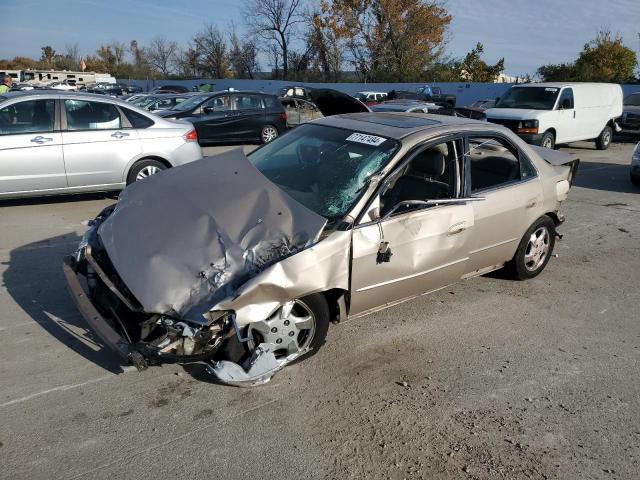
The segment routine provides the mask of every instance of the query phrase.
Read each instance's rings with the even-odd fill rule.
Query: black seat
[[[446,162],[445,157],[439,149],[433,148],[422,152],[412,160],[409,171],[398,180],[385,199],[385,208],[392,208],[397,204],[409,200],[433,200],[445,198],[449,198],[450,194],[450,185],[442,180],[446,167]]]

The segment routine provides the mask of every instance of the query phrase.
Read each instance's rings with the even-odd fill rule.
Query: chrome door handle
[[[118,131],[114,133],[110,136],[112,137],[120,139],[124,137],[130,136],[129,135],[129,133],[126,133]]]
[[[536,206],[538,202],[537,199],[533,198],[535,199],[531,199],[525,204],[526,208],[532,208]]]
[[[448,231],[448,235],[453,235],[461,233],[465,230],[467,229],[467,225],[465,221],[454,224],[450,227]]]
[[[49,137],[36,136],[30,140],[33,143],[42,144],[46,142],[50,142],[54,140],[53,139]]]

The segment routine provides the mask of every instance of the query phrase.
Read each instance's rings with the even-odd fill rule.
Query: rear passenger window
[[[473,137],[469,139],[469,159],[471,183],[471,192],[496,187],[521,180],[521,173],[520,164],[517,152],[514,148],[501,139],[497,138],[483,137]]]
[[[55,101],[52,99],[22,101],[0,109],[0,134],[43,133],[48,132],[52,132],[54,128],[54,121]]]
[[[147,128],[155,124],[153,121],[144,115],[129,109],[121,107],[130,123],[132,127],[138,129]]]
[[[122,128],[120,115],[118,109],[112,104],[98,102],[77,100],[64,100],[68,130],[91,130],[118,129]]]
[[[250,110],[261,109],[263,108],[261,96],[257,95],[235,95],[233,98],[235,106],[235,110]]]
[[[264,96],[263,99],[267,109],[268,107],[269,109],[277,107],[279,102],[278,98],[273,96]]]

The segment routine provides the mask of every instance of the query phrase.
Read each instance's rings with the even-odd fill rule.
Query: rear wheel
[[[268,125],[264,126],[261,132],[261,137],[262,143],[268,143],[278,137],[279,133],[276,127],[272,125]]]
[[[509,266],[516,279],[523,280],[533,278],[542,272],[546,266],[552,254],[555,243],[555,225],[552,219],[545,215],[537,220],[528,230],[522,238],[515,255]]]
[[[596,148],[599,150],[606,150],[609,146],[612,140],[613,135],[613,131],[610,126],[606,126],[596,140]]]
[[[134,164],[129,173],[127,179],[127,185],[131,184],[137,181],[142,180],[163,170],[167,168],[165,164],[157,160],[151,159],[147,159],[136,162],[138,163]]]
[[[540,144],[542,147],[550,149],[554,149],[555,147],[555,137],[553,133],[549,131],[546,131],[543,135],[541,139]]]

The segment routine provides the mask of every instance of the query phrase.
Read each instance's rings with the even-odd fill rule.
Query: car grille
[[[518,120],[498,119],[492,118],[488,118],[487,120],[492,123],[498,124],[502,125],[511,130],[515,132],[517,131],[520,121]]]

